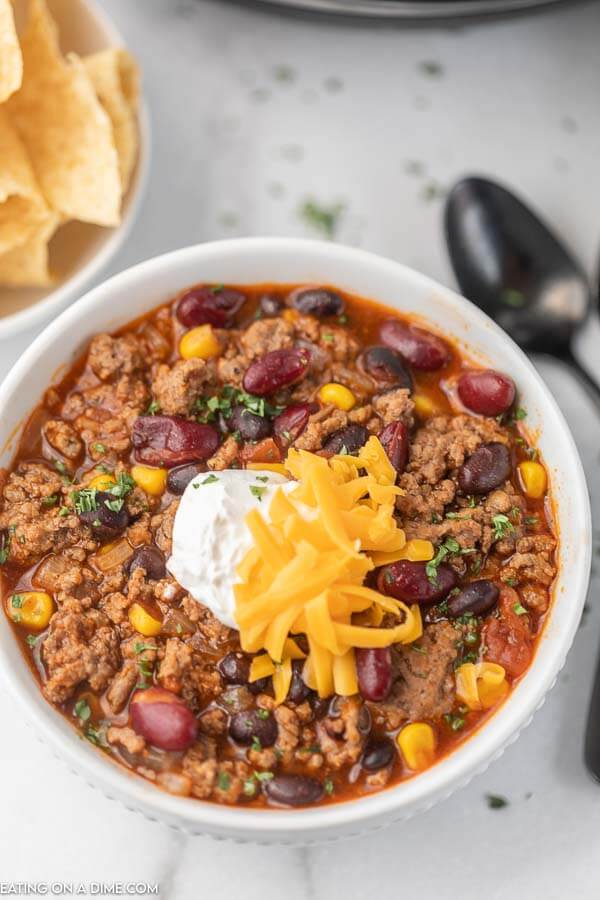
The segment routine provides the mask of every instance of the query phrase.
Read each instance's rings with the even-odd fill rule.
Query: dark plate
[[[250,0],[256,4],[264,6],[278,7],[283,9],[324,14],[367,18],[390,19],[423,20],[478,17],[513,14],[577,2],[577,0]]]

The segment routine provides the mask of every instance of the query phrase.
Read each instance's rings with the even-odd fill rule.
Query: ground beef
[[[310,416],[307,426],[294,444],[295,448],[313,451],[320,449],[328,436],[346,425],[348,420],[346,412],[331,406],[325,406]]]
[[[217,359],[217,374],[219,381],[223,384],[227,384],[241,389],[243,377],[250,361],[245,354],[240,354],[235,347],[232,347]]]
[[[158,670],[158,680],[161,686],[176,693],[181,692],[185,675],[192,665],[193,653],[192,648],[176,637],[167,639],[164,649],[164,655]]]
[[[394,659],[395,679],[390,696],[384,702],[371,707],[375,720],[381,718],[389,730],[394,730],[407,720],[413,721],[438,718],[452,709],[455,697],[455,683],[453,665],[457,657],[457,645],[459,635],[453,625],[445,621],[428,625],[414,650],[412,646],[398,648]]]
[[[109,686],[106,696],[107,701],[111,709],[114,714],[121,712],[138,680],[139,670],[137,663],[131,660],[126,660],[121,668]]]
[[[414,418],[414,404],[410,396],[410,391],[404,388],[396,388],[373,398],[373,407],[375,411],[382,418],[384,426],[399,421],[403,421],[410,428],[412,427]]]
[[[175,415],[186,416],[190,414],[195,403],[206,387],[214,384],[216,373],[215,361],[194,358],[177,361],[171,368],[167,365],[159,365],[152,383],[152,393],[162,413],[166,415]]]
[[[133,755],[141,753],[145,747],[145,740],[131,728],[127,727],[122,727],[112,726],[108,728],[106,736],[109,744],[121,746],[129,753]]]
[[[207,460],[207,465],[209,469],[218,471],[232,467],[233,463],[239,458],[240,446],[234,436],[229,436],[218,449],[214,455]]]
[[[43,643],[42,658],[46,672],[46,680],[43,686],[44,695],[52,702],[62,703],[72,695],[76,687],[84,681],[88,682],[92,690],[103,692],[119,666],[120,658],[118,638],[107,617],[98,610],[81,611],[77,603],[69,603],[57,611],[51,621],[49,632]]]
[[[516,552],[508,560],[501,572],[501,577],[504,582],[511,584],[520,584],[526,582],[535,582],[547,586],[551,585],[556,573],[556,568],[552,557],[555,546],[555,541],[550,535],[533,535],[521,538],[516,545]]]
[[[240,340],[241,347],[249,361],[272,351],[287,348],[293,345],[295,331],[293,324],[282,318],[269,318],[256,320],[242,334]]]
[[[158,547],[162,550],[166,557],[170,556],[172,543],[172,535],[175,517],[178,505],[178,501],[173,501],[165,510],[152,517],[151,522],[151,527],[155,537],[155,541]]]
[[[111,380],[118,376],[131,374],[142,369],[144,365],[144,356],[137,338],[131,334],[126,334],[120,337],[113,337],[107,334],[99,334],[92,339],[88,355],[88,362],[91,368],[100,380],[105,381]]]
[[[364,735],[360,728],[360,719],[362,707],[362,703],[357,696],[338,699],[336,716],[328,716],[317,724],[317,734],[322,752],[327,763],[334,769],[338,769],[345,765],[355,763],[359,758],[362,752],[365,740]]]
[[[81,454],[83,450],[83,445],[76,431],[69,423],[62,420],[49,420],[44,427],[44,434],[47,441],[55,450],[68,460],[76,460]]]
[[[343,327],[329,324],[321,324],[319,330],[318,343],[330,356],[334,362],[349,363],[355,360],[359,351],[359,346],[357,342],[347,330]]]

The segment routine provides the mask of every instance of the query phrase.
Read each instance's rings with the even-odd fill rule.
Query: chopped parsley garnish
[[[86,739],[97,746],[105,748],[107,745],[104,730],[89,723],[85,732]]]
[[[491,794],[486,794],[485,797],[487,804],[490,809],[496,810],[504,808],[509,805],[509,801],[505,797],[501,795]]]
[[[527,411],[522,407],[517,407],[513,414],[513,420],[517,421],[521,421],[527,417]]]
[[[13,609],[18,609],[22,608],[23,598],[21,594],[14,594],[11,599],[11,605]]]
[[[438,568],[449,554],[465,555],[475,553],[475,548],[462,549],[457,540],[451,537],[447,537],[438,548],[436,554],[433,559],[426,563],[426,573],[428,578],[432,584],[436,584],[437,580]]]
[[[65,463],[60,460],[54,459],[54,465],[56,469],[61,475],[66,476],[69,474]]]
[[[145,642],[136,641],[133,646],[134,651],[137,655],[147,650],[155,650],[156,648],[154,644],[144,643]]]
[[[217,413],[221,413],[225,419],[229,418],[235,405],[243,405],[248,412],[263,417],[273,417],[279,414],[284,407],[271,405],[265,398],[252,395],[231,385],[225,385],[219,395],[213,395],[209,397],[198,397],[194,405],[193,411],[199,421],[203,423],[214,420]]]
[[[516,615],[520,616],[528,614],[528,610],[518,601],[512,606],[512,608]]]
[[[529,516],[525,517],[524,522],[527,526],[536,526],[539,522],[538,516],[536,515],[532,515],[534,516]]]
[[[214,294],[215,294],[219,293],[223,291],[225,286],[223,283],[213,285],[210,289],[210,292]]]
[[[29,647],[33,649],[36,645],[37,643],[38,637],[39,636],[31,634],[26,635],[26,643],[27,643]]]
[[[219,481],[219,478],[213,474],[209,474],[201,483],[201,485],[207,485],[215,483]]]
[[[92,450],[93,450],[98,453],[103,454],[107,453],[106,447],[105,445],[99,442],[95,442],[97,443],[92,444]]]
[[[122,472],[118,476],[115,484],[107,488],[104,492],[111,495],[116,499],[104,499],[104,505],[113,512],[118,512],[123,508],[125,496],[132,490],[135,485],[134,479],[127,473]],[[98,507],[97,498],[98,488],[83,488],[80,490],[72,493],[71,496],[76,512],[80,514],[96,510]]]
[[[499,541],[515,530],[507,515],[503,514],[497,514],[492,518],[492,522],[494,529],[494,540]]]
[[[461,716],[453,714],[445,714],[443,718],[448,726],[453,732],[457,732],[463,728],[465,724],[465,719]]]
[[[231,784],[231,776],[226,772],[220,771],[218,775],[218,788],[223,791],[227,791]]]
[[[0,566],[6,563],[8,559],[10,551],[11,535],[9,534],[3,534],[0,538]]]
[[[86,722],[91,716],[91,709],[89,705],[86,700],[80,699],[75,703],[74,707],[74,711],[76,715],[82,723]]]
[[[254,778],[250,777],[245,780],[243,784],[243,792],[245,796],[250,797],[254,797],[256,793],[257,787]]]
[[[265,720],[269,718],[270,716],[270,712],[266,709],[260,708],[258,709],[257,710],[257,715],[260,719]]]
[[[61,506],[58,513],[60,517],[65,517],[69,515],[70,511],[68,507],[66,506]]]
[[[344,313],[339,316],[337,320],[340,325],[345,325],[348,323],[349,319],[348,315]]]
[[[271,781],[274,777],[274,773],[269,771],[260,771],[262,772],[254,771],[254,777],[260,782],[266,782]]]
[[[474,495],[470,495],[468,499],[468,504],[469,508],[475,508],[476,506],[476,499]]]
[[[137,686],[137,687],[142,688],[148,687],[149,681],[152,677],[153,669],[152,663],[146,658],[140,658],[138,661],[138,668],[141,675],[141,679]]]
[[[71,494],[71,498],[76,511],[79,514],[96,510],[97,508],[96,496],[97,492],[97,488],[84,488]]]
[[[334,790],[334,784],[333,782],[330,778],[326,778],[323,786],[326,793],[330,796],[333,794]]]
[[[507,288],[502,291],[500,295],[501,301],[506,305],[513,308],[522,308],[526,303],[526,296],[519,290],[511,288]]]
[[[427,655],[427,650],[419,645],[413,642],[410,646],[412,651],[416,652],[423,655]]]
[[[307,200],[300,208],[299,213],[306,225],[321,233],[325,237],[331,240],[335,237],[341,216],[344,210],[344,204],[340,203],[334,204],[329,207],[323,206],[312,200]]]
[[[256,478],[257,481],[262,481],[260,482],[267,483],[269,480],[269,476],[263,475],[265,476],[257,475]]]
[[[251,749],[255,751],[260,752],[262,749],[262,745],[260,739],[255,734],[253,737],[252,735]]]
[[[258,502],[262,502],[262,499],[267,489],[265,486],[250,485],[249,488],[250,493],[260,501]]]
[[[44,498],[41,501],[43,506],[48,508],[53,506],[57,503],[58,499],[58,495],[54,494]]]
[[[161,408],[158,402],[153,399],[149,404],[146,410],[145,414],[151,416],[155,415],[159,413]]]
[[[325,333],[321,335],[321,339],[326,342],[330,343],[334,341],[335,340],[335,336],[331,333]]]
[[[518,583],[516,578],[512,577],[509,577],[504,579],[505,583],[512,587],[515,587]]]

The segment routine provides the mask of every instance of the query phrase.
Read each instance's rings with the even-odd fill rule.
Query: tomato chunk
[[[484,627],[482,635],[483,643],[486,648],[485,659],[503,666],[507,675],[512,678],[520,676],[530,664],[532,653],[531,637],[527,616],[517,615],[514,608],[520,605],[519,596],[515,590],[507,586],[502,586],[499,603],[499,618],[492,618]]]

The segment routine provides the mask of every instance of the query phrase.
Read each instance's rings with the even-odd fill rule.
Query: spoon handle
[[[599,655],[588,711],[584,749],[584,758],[585,764],[589,772],[596,780],[600,782],[600,657]]]
[[[573,369],[577,379],[585,391],[589,399],[593,403],[600,409],[600,386],[596,381],[581,364],[574,355],[570,348],[561,358]]]

